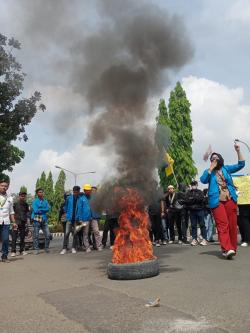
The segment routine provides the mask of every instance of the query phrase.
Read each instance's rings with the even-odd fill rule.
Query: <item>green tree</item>
[[[59,174],[58,178],[55,185],[54,192],[54,196],[52,214],[51,219],[53,224],[56,224],[58,221],[58,214],[60,207],[64,200],[65,186],[66,176],[63,170],[61,170]]]
[[[41,188],[40,187],[40,178],[38,178],[36,182],[35,189]]]
[[[40,185],[35,189],[40,188],[41,188],[45,190],[46,186],[46,175],[44,171],[43,171],[40,178],[38,184],[36,185]]]
[[[24,192],[28,193],[27,188],[27,187],[23,185],[23,187],[22,185],[19,192]]]
[[[12,171],[15,164],[19,163],[26,153],[11,143],[17,139],[27,141],[27,136],[25,133],[25,126],[29,124],[36,113],[38,109],[44,111],[46,107],[42,104],[38,105],[38,103],[41,99],[41,94],[37,91],[29,98],[20,98],[23,90],[23,84],[25,75],[22,71],[21,65],[17,62],[13,52],[20,49],[20,43],[13,38],[9,39],[0,33],[0,129],[1,127],[0,136],[1,157],[0,162],[0,174],[2,174],[4,170]]]
[[[159,112],[158,123],[164,124],[166,126],[170,128],[170,145],[168,148],[168,152],[174,160],[174,170],[178,183],[189,184],[192,179],[196,176],[197,172],[192,156],[192,143],[193,141],[190,103],[187,98],[184,90],[178,81],[173,91],[171,91],[167,110],[165,103],[161,100],[159,107]],[[162,169],[159,169],[159,173],[161,185],[165,188],[171,183],[174,184],[175,182],[173,175],[166,177]]]
[[[51,171],[50,171],[46,180],[45,187],[44,186],[45,197],[48,201],[51,207],[53,207],[54,196],[54,192],[53,179]]]

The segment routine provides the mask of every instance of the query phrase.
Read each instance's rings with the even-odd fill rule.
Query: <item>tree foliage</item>
[[[42,104],[38,105],[42,95],[37,91],[29,98],[21,98],[21,97],[25,75],[22,71],[22,66],[15,60],[14,51],[19,50],[21,46],[19,42],[13,38],[9,39],[0,33],[0,129],[1,127],[0,136],[1,157],[0,162],[0,175],[4,170],[12,171],[15,164],[19,163],[24,156],[24,152],[11,143],[17,139],[27,141],[27,136],[25,133],[25,126],[29,124],[38,110],[45,111],[45,106]]]
[[[168,109],[167,108],[164,100],[161,100],[159,106],[159,115],[156,122],[170,128],[170,145],[168,148],[168,152],[174,160],[174,170],[178,183],[190,184],[191,180],[196,176],[197,172],[192,156],[192,144],[193,140],[192,131],[191,112],[190,107],[191,105],[187,98],[184,90],[178,81],[173,91],[171,91],[169,100]],[[164,169],[161,166],[158,170],[161,184],[165,189],[170,183],[175,185],[175,181],[173,175],[166,177]]]
[[[23,192],[28,193],[27,188],[27,187],[23,185],[23,187],[22,185],[19,192]]]

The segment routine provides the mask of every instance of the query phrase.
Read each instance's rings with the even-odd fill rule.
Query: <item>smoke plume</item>
[[[138,188],[144,193],[150,193],[155,187],[154,173],[157,162],[157,151],[154,141],[154,130],[147,125],[148,103],[151,98],[160,94],[169,83],[169,72],[178,70],[192,58],[193,51],[181,19],[176,16],[170,16],[165,10],[147,2],[140,1],[118,0],[93,1],[92,8],[94,15],[87,23],[82,21],[80,13],[84,13],[88,8],[90,1],[41,0],[23,1],[30,15],[26,17],[26,27],[30,37],[34,40],[40,39],[45,47],[49,48],[53,45],[60,50],[58,58],[53,60],[56,64],[64,64],[69,86],[79,93],[87,100],[89,108],[81,111],[86,113],[90,122],[87,140],[88,145],[101,145],[108,156],[110,151],[115,151],[117,158],[116,162],[117,176],[115,183]],[[68,125],[71,121],[71,115],[69,111],[64,117],[68,117]]]

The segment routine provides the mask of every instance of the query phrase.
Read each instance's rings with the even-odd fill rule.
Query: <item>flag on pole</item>
[[[167,163],[167,167],[165,169],[166,176],[169,176],[174,173],[173,167],[174,161],[171,156],[167,153],[165,155],[165,160]]]

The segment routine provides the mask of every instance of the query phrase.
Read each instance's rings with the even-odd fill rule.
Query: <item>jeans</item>
[[[162,218],[161,220],[162,228],[163,238],[165,241],[169,240],[169,223],[167,218]]]
[[[16,253],[16,242],[19,234],[20,240],[20,253],[22,253],[24,251],[25,247],[25,241],[24,243],[25,237],[25,230],[26,226],[25,223],[19,223],[18,226],[17,230],[13,230],[12,228],[12,241],[11,248],[12,246],[11,252]]]
[[[76,248],[77,242],[77,238],[76,240],[77,234],[75,232],[75,223],[67,220],[66,225],[63,244],[63,249],[67,249],[68,248],[70,232],[71,234],[72,232],[73,238],[72,248]]]
[[[9,235],[10,225],[6,225],[2,224],[1,226],[0,224],[0,230],[2,241],[2,259],[7,259],[8,254],[9,250]]]
[[[39,250],[39,231],[41,228],[45,237],[45,249],[48,249],[49,247],[50,239],[50,235],[49,228],[47,222],[43,221],[42,222],[34,221],[33,226],[33,231],[34,229],[33,236],[34,248],[35,250]]]
[[[201,232],[202,238],[206,240],[207,240],[207,236],[205,224],[204,219],[204,211],[202,210],[192,210],[194,211],[190,211],[190,216],[192,232],[192,238],[193,240],[197,240],[197,230],[198,224],[199,224]]]
[[[211,214],[205,214],[204,219],[206,230],[207,236],[207,240],[209,241],[213,239],[213,231],[214,227],[213,224],[213,220]]]

